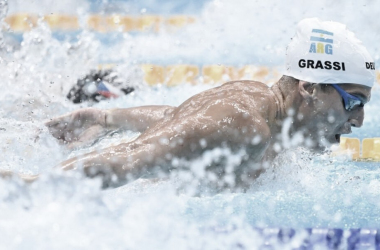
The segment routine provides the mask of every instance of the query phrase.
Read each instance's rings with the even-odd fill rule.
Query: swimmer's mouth
[[[335,137],[336,141],[339,143],[340,143],[340,139],[341,135],[340,134],[336,134]]]

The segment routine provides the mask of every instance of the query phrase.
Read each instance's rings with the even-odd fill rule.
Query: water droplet
[[[329,115],[328,118],[328,122],[330,123],[334,123],[335,121],[335,117],[333,115]]]

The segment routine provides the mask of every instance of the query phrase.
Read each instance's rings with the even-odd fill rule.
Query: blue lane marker
[[[316,228],[296,229],[286,228],[254,228],[254,231],[256,231],[264,241],[263,245],[258,248],[261,249],[278,249],[278,247],[292,246],[292,249],[297,250],[309,250],[318,248],[327,249],[346,249],[350,250],[361,249],[373,249],[380,250],[380,229],[350,229],[346,230],[337,228],[330,229]],[[229,234],[236,230],[236,228],[231,228],[223,230],[222,228],[215,228],[211,230],[218,234]]]

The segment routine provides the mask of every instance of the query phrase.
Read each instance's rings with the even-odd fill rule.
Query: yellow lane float
[[[156,15],[125,16],[123,15],[101,15],[93,14],[84,19],[85,27],[81,28],[88,28],[95,31],[103,33],[106,32],[113,32],[117,31],[122,32],[156,32],[163,30],[170,32],[174,32],[177,31],[185,26],[195,22],[195,18],[191,16],[179,15],[165,17]],[[43,20],[50,26],[52,30],[67,31],[74,31],[80,29],[79,19],[77,16],[62,14],[51,14],[43,16]],[[23,32],[28,31],[37,25],[38,15],[25,13],[18,13],[10,15],[5,18],[5,22],[9,25],[10,29],[15,32]]]
[[[338,150],[333,152],[333,155],[336,156],[346,154],[348,153],[352,158],[352,160],[359,161],[380,161],[380,138],[366,138],[362,140],[362,145],[360,145],[360,140],[357,138],[349,138],[341,137],[339,148]]]

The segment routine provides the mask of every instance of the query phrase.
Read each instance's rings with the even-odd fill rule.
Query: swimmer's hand
[[[50,133],[62,143],[67,145],[68,149],[72,149],[85,146],[95,142],[93,141],[107,133],[106,124],[106,116],[104,111],[99,109],[93,108],[87,108],[85,109],[81,109],[65,115],[55,118],[45,123],[48,128]]]

